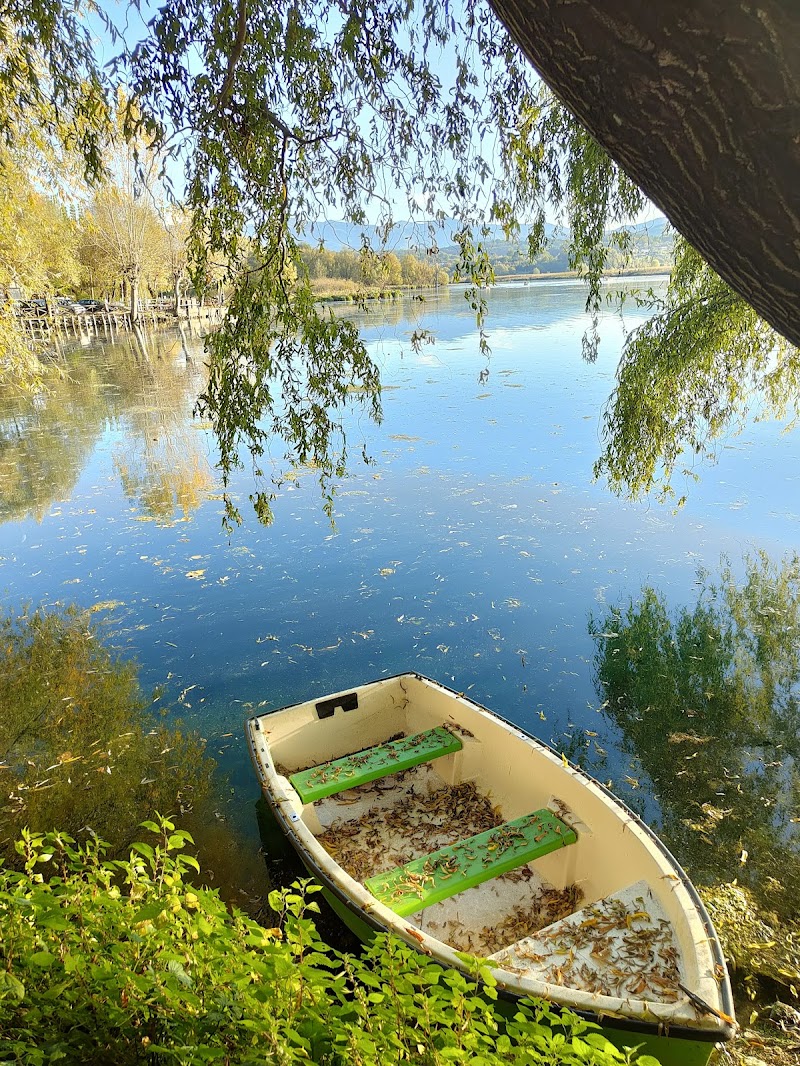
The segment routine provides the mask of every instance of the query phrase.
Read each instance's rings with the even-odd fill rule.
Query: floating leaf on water
[[[199,569],[186,572],[185,576],[190,579],[201,580],[205,575],[207,569]]]
[[[101,601],[94,604],[88,608],[89,613],[94,613],[105,610],[112,610],[124,605],[124,601],[116,600],[108,600],[106,601]]]

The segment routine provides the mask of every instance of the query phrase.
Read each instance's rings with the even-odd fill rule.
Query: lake
[[[205,736],[229,782],[225,815],[257,850],[256,786],[241,727],[251,709],[277,707],[397,672],[417,670],[470,695],[584,764],[660,829],[691,872],[766,876],[771,836],[794,862],[797,851],[797,677],[793,660],[781,663],[782,688],[761,707],[757,730],[741,701],[766,690],[753,662],[719,733],[719,692],[685,693],[703,671],[693,670],[689,654],[667,668],[668,680],[645,689],[641,676],[656,638],[632,649],[626,637],[642,622],[637,606],[649,586],[672,614],[696,606],[702,588],[720,581],[722,556],[731,562],[727,585],[753,576],[745,558],[762,551],[788,582],[785,602],[768,608],[787,619],[795,578],[787,560],[798,544],[800,437],[767,420],[720,442],[718,463],[698,470],[683,509],[617,498],[591,476],[601,448],[601,413],[611,391],[624,333],[645,318],[641,310],[603,314],[598,362],[581,361],[585,292],[579,281],[498,286],[488,293],[490,360],[480,356],[474,320],[460,290],[380,305],[368,315],[352,311],[382,371],[384,422],[378,427],[357,409],[347,416],[352,469],[337,489],[333,527],[324,514],[313,471],[295,471],[276,493],[273,525],[261,527],[249,509],[250,472],[238,471],[231,487],[245,523],[226,535],[212,433],[191,415],[203,378],[202,341],[175,333],[150,338],[146,360],[129,339],[68,354],[69,376],[35,399],[0,395],[0,582],[5,606],[106,603],[115,643],[139,662],[144,686],[165,685],[164,701]],[[420,326],[434,331],[437,343],[413,352],[409,337]],[[636,688],[612,671],[624,658],[638,669]],[[743,668],[737,644],[723,664],[722,679]],[[764,810],[751,840],[752,805],[760,794]],[[654,706],[661,688],[674,687],[669,706]],[[733,609],[718,590],[714,601],[720,616]],[[775,574],[764,572],[762,584],[774,590]],[[362,440],[374,463],[359,462]]]

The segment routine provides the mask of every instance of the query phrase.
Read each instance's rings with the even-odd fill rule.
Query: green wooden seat
[[[407,916],[576,841],[576,833],[548,809],[542,809],[446,847],[365,881],[365,887],[379,900],[401,916]]]
[[[405,737],[295,773],[289,779],[303,802],[310,803],[345,790],[401,771],[458,751],[462,746],[461,741],[442,726],[409,737]]]

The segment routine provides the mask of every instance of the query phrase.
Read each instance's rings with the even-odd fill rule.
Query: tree
[[[188,273],[187,244],[190,230],[190,221],[182,207],[171,208],[167,207],[162,214],[162,221],[165,229],[166,245],[166,257],[168,261],[168,270],[174,296],[174,312],[178,314],[182,285],[187,281]]]
[[[800,144],[800,6],[780,0],[762,0],[756,5],[737,0],[722,4],[715,0],[643,4],[638,0],[490,0],[495,11],[531,62],[580,122],[741,297],[790,341],[800,345],[800,323],[796,312],[800,278],[797,249],[800,242]]]
[[[697,15],[668,19],[629,0],[603,0],[595,17],[590,4],[515,0],[495,6],[588,130],[536,76],[483,0],[468,0],[457,11],[447,3],[359,0],[342,11],[325,0],[294,0],[286,9],[239,0],[169,0],[149,22],[140,41],[123,41],[116,65],[101,69],[89,35],[76,29],[75,6],[56,0],[47,15],[11,0],[7,57],[0,56],[0,83],[9,99],[0,105],[0,132],[10,129],[24,102],[32,99],[50,136],[79,147],[91,175],[101,171],[100,147],[116,100],[116,81],[124,77],[129,94],[121,129],[184,165],[192,224],[189,246],[193,282],[199,291],[220,262],[231,293],[225,323],[207,340],[211,376],[201,404],[217,430],[224,478],[248,450],[257,474],[270,475],[263,457],[272,438],[284,441],[288,465],[313,461],[330,504],[330,482],[347,460],[340,408],[355,397],[380,417],[378,372],[351,325],[317,307],[301,263],[300,236],[315,220],[332,210],[359,226],[375,211],[386,234],[399,203],[458,220],[459,274],[475,283],[469,297],[481,326],[485,314],[478,287],[492,276],[481,227],[492,220],[514,235],[521,219],[530,222],[529,252],[535,256],[545,245],[545,210],[558,205],[570,230],[568,264],[586,270],[591,307],[599,304],[599,275],[611,256],[606,229],[635,215],[645,200],[638,186],[604,151],[605,144],[741,293],[791,338],[794,300],[784,254],[797,238],[792,140],[770,172],[769,193],[777,212],[762,211],[747,171],[773,155],[760,131],[796,130],[795,38],[788,33],[797,17],[778,0],[765,0],[761,27],[741,4],[722,23],[711,0],[692,5]],[[714,212],[709,198],[718,174],[709,161],[731,167],[722,189],[728,200]],[[592,59],[593,41],[572,24],[574,11],[597,29],[602,60]],[[740,28],[753,29],[757,56],[732,39]],[[256,510],[269,516],[269,486],[254,493]],[[740,224],[751,209],[764,226],[748,226]],[[61,107],[57,125],[46,110],[53,100]],[[683,115],[689,91],[699,114]],[[712,56],[720,28],[730,31]],[[738,252],[746,228],[747,263]],[[739,198],[746,205],[736,213],[728,205]],[[72,33],[76,45],[64,60]]]
[[[89,253],[94,263],[98,263],[108,278],[121,280],[129,303],[132,322],[138,321],[141,286],[148,281],[157,288],[159,275],[165,274],[168,268],[179,263],[177,245],[180,240],[179,231],[171,238],[157,208],[156,192],[158,167],[155,155],[146,145],[134,141],[121,145],[107,160],[111,168],[109,175],[96,190],[90,212],[85,220]]]
[[[69,289],[79,280],[80,266],[77,255],[77,227],[58,202],[39,191],[31,162],[22,145],[15,150],[0,147],[0,360],[11,370],[10,377],[19,384],[38,381],[39,367],[28,343],[20,331],[8,296],[18,289],[22,295],[46,296]]]
[[[751,410],[778,418],[800,414],[800,351],[778,334],[704,262],[700,254],[683,240],[678,240],[675,267],[665,296],[647,300],[656,313],[628,337],[617,372],[616,386],[604,415],[604,453],[595,465],[595,475],[607,477],[612,488],[635,496],[649,492],[659,484],[662,499],[674,496],[671,481],[678,463],[690,464],[681,471],[687,478],[698,478],[691,466],[698,458],[713,459],[719,437],[742,427]]]

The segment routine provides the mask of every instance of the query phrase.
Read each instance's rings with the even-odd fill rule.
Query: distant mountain
[[[459,254],[453,238],[461,224],[452,219],[439,221],[400,221],[393,226],[384,242],[376,226],[358,226],[342,221],[329,221],[317,223],[303,234],[303,240],[312,246],[321,242],[331,252],[361,248],[364,236],[374,249],[391,251],[399,255],[410,252],[422,260],[435,252],[437,265],[450,273],[456,266]],[[569,272],[568,232],[547,222],[545,229],[548,244],[532,262],[528,256],[527,240],[531,227],[522,225],[518,239],[510,242],[506,240],[501,227],[497,225],[488,226],[489,233],[480,237],[497,276]],[[609,235],[627,228],[631,235],[630,251],[626,254],[613,247],[608,251],[607,270],[671,268],[673,260],[673,234],[666,219],[661,215],[654,219],[609,231]]]
[[[660,238],[671,232],[670,228],[670,224],[664,216],[659,216],[654,219],[645,221],[632,225],[614,227],[611,232],[617,231],[625,229],[631,232],[635,236],[647,236]]]
[[[377,227],[370,225],[358,226],[342,221],[328,221],[316,223],[302,234],[302,239],[311,244],[322,242],[329,251],[338,251],[344,249],[360,249],[364,235],[372,247],[397,253],[412,252],[419,256],[435,246],[442,251],[455,248],[454,236],[462,224],[452,218],[440,221],[418,221],[406,220],[395,223],[384,243],[380,237]],[[489,237],[481,237],[485,242],[505,242],[503,231],[499,225],[489,225]],[[531,227],[522,225],[519,241],[525,243]],[[556,232],[556,227],[546,222],[545,232],[549,239]]]

